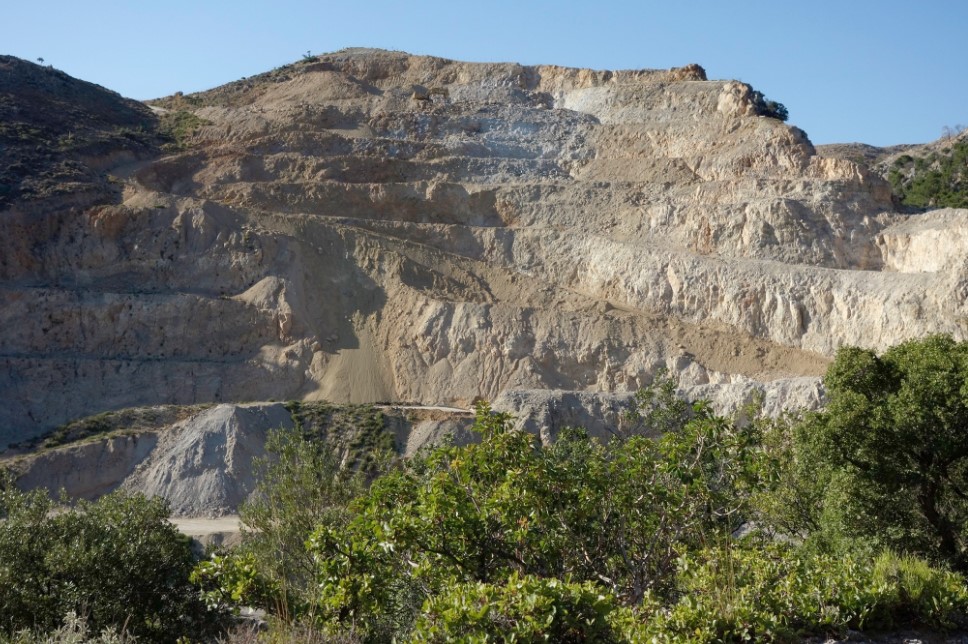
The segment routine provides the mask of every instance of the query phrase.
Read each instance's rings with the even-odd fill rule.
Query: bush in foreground
[[[9,479],[0,484],[0,633],[10,637],[19,631],[50,632],[65,626],[65,616],[75,614],[84,620],[85,627],[95,634],[109,628],[150,641],[172,641],[182,636],[198,637],[213,632],[218,616],[206,609],[188,578],[195,563],[189,541],[168,522],[169,508],[163,500],[117,494],[108,495],[93,503],[83,502],[72,508],[56,510],[44,492],[23,493],[15,489]]]
[[[644,640],[671,642],[795,641],[809,635],[843,634],[847,629],[933,628],[944,629],[962,625],[968,610],[968,588],[960,575],[932,568],[922,560],[883,553],[875,559],[825,555],[784,544],[750,544],[707,549],[684,556],[678,581],[682,598],[670,605],[657,602],[642,607],[645,614],[634,632]]]
[[[776,501],[764,519],[792,537],[816,541],[829,552],[864,540],[869,548],[888,548],[962,571],[968,570],[968,403],[968,343],[959,343],[946,336],[932,336],[898,345],[879,355],[865,349],[849,347],[839,351],[824,380],[830,402],[823,411],[806,415],[802,420],[779,428],[776,470],[783,483],[767,491]]]
[[[861,628],[921,627],[946,628],[962,625],[968,613],[968,591],[962,576],[943,570],[957,561],[917,549],[924,540],[906,539],[886,521],[864,530],[845,520],[861,491],[891,484],[855,468],[843,447],[880,439],[895,441],[918,422],[905,392],[906,370],[942,355],[959,365],[956,346],[940,352],[931,340],[922,352],[896,349],[893,369],[872,368],[870,356],[846,349],[827,375],[833,401],[827,412],[742,424],[714,415],[707,405],[676,400],[674,383],[662,380],[636,397],[628,426],[605,444],[576,429],[563,431],[555,445],[542,445],[532,436],[511,430],[509,417],[478,408],[479,445],[437,447],[381,476],[348,507],[324,510],[304,547],[313,571],[295,627],[361,641],[533,641],[778,641]],[[213,563],[215,593],[242,589],[238,596],[259,597],[265,579],[255,574],[265,553],[250,550]],[[836,392],[866,382],[857,375],[873,378],[894,393],[866,399],[900,404],[897,422],[854,396],[844,408]],[[942,385],[954,372],[916,386],[940,392],[932,412],[955,421],[959,404]],[[939,451],[953,446],[942,431],[919,442],[915,449]],[[752,521],[762,529],[739,543],[733,536],[737,528]],[[903,445],[890,454],[861,453],[897,464],[907,457]],[[836,414],[860,405],[870,413],[849,421]],[[770,541],[777,531],[793,538],[779,544]],[[919,379],[940,367],[921,365]],[[325,480],[336,480],[330,462]],[[849,434],[848,426],[871,435]],[[275,517],[287,522],[288,511]]]
[[[452,585],[441,594],[427,600],[411,636],[414,642],[454,642],[482,643],[503,641],[534,642],[545,641],[562,643],[599,642],[603,644],[626,641],[619,624],[613,623],[614,618],[622,612],[615,598],[590,581],[582,584],[548,578],[513,574],[505,582],[496,584],[474,583]]]
[[[603,444],[580,431],[565,432],[553,446],[541,446],[532,435],[511,431],[508,417],[481,406],[476,425],[484,440],[475,446],[438,448],[379,479],[355,505],[355,516],[344,526],[322,526],[310,538],[310,549],[317,561],[318,615],[335,627],[352,624],[374,640],[405,637],[421,608],[474,583],[481,592],[499,592],[512,579],[571,580],[580,585],[590,581],[622,605],[634,606],[649,592],[665,593],[672,587],[679,553],[728,535],[736,526],[747,496],[752,441],[747,432],[710,413],[706,407],[696,407],[685,424],[656,438],[637,435]]]

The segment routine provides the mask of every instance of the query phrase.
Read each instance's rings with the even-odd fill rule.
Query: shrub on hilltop
[[[755,111],[759,115],[777,119],[784,122],[790,117],[787,108],[781,103],[766,98],[762,92],[753,90],[752,94],[752,98]]]
[[[896,196],[903,205],[919,208],[968,208],[968,137],[962,137],[949,148],[921,157],[916,157],[906,154],[897,158],[888,170],[888,179]]]

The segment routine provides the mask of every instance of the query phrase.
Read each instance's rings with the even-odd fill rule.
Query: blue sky
[[[40,57],[61,70],[138,99],[202,90],[299,59],[304,52],[322,53],[350,46],[377,47],[472,61],[511,61],[529,64],[546,63],[603,69],[666,68],[695,62],[704,66],[710,79],[738,78],[788,106],[791,123],[804,129],[815,143],[860,141],[877,145],[925,142],[939,138],[942,127],[968,123],[968,3],[957,0],[857,0],[788,2],[737,1],[599,1],[417,0],[390,2],[382,0],[305,1],[99,0],[9,0],[0,23],[0,52],[34,60]]]

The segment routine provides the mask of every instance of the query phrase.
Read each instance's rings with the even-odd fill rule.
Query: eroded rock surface
[[[174,517],[220,517],[234,514],[255,489],[258,471],[253,462],[266,458],[266,439],[271,431],[294,428],[294,417],[282,403],[223,404],[198,411],[178,422],[170,423],[162,416],[155,427],[133,431],[122,430],[34,453],[10,456],[0,459],[0,467],[12,469],[21,490],[46,489],[54,495],[64,492],[68,498],[93,500],[117,490],[167,498]],[[381,432],[390,432],[398,452],[407,456],[446,437],[462,443],[478,439],[469,431],[474,415],[464,410],[421,407],[386,407],[380,408]]]
[[[356,402],[401,400],[464,406],[477,397],[493,399],[510,390],[628,393],[650,382],[658,369],[671,369],[692,387],[752,381],[780,384],[821,374],[836,348],[845,342],[878,348],[937,330],[964,337],[966,275],[959,212],[910,216],[894,213],[887,183],[855,162],[817,156],[803,131],[755,113],[750,87],[734,81],[709,81],[700,68],[611,72],[509,64],[476,64],[372,50],[344,50],[197,95],[159,100],[156,108],[188,112],[205,124],[182,152],[110,167],[120,186],[117,199],[10,205],[0,215],[0,434],[10,443],[87,413],[132,405],[286,399]]]

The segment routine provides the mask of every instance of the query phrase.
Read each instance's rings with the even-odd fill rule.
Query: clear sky
[[[72,75],[139,99],[205,89],[297,60],[307,51],[317,54],[352,46],[379,47],[470,61],[510,61],[528,64],[545,63],[602,69],[665,68],[698,62],[712,79],[738,78],[788,106],[790,122],[804,129],[815,144],[858,141],[879,145],[926,142],[940,137],[942,127],[968,123],[968,3],[963,0],[848,0],[748,1],[492,0],[341,0],[233,0],[7,0],[0,23],[0,52],[36,61],[38,57]]]

